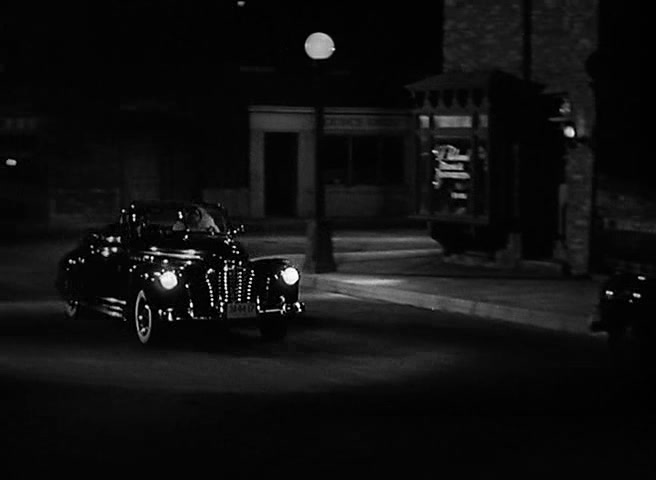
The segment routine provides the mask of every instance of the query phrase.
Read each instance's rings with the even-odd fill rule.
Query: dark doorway
[[[297,166],[298,133],[291,133],[267,132],[265,136],[265,214],[269,216],[290,217],[296,216]]]

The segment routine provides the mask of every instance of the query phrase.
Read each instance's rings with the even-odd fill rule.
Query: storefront
[[[414,176],[415,141],[411,114],[405,110],[338,108],[327,108],[325,112],[324,131],[320,147],[324,156],[322,177],[326,190],[326,214],[333,217],[406,216],[410,213],[414,193],[411,180]],[[246,192],[230,191],[217,191],[212,194],[227,200],[226,204],[231,211],[253,218],[277,217],[306,218],[313,216],[315,157],[315,119],[313,109],[308,107],[252,106],[249,110],[249,187]]]
[[[562,234],[559,228],[562,221],[559,217],[562,207],[559,197],[564,169],[561,135],[554,135],[555,130],[541,108],[544,98],[539,87],[499,71],[444,74],[426,79],[408,86],[415,99],[415,125],[420,144],[417,159],[417,202],[414,206],[415,217],[426,220],[432,236],[449,252],[481,251],[494,255],[517,244],[525,258],[539,259],[552,258],[554,246]]]

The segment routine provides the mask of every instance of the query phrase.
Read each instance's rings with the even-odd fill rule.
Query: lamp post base
[[[313,219],[308,223],[307,232],[307,243],[305,260],[303,266],[303,271],[307,273],[327,273],[336,271],[336,266],[333,254],[332,238],[332,234],[329,222],[324,219]]]

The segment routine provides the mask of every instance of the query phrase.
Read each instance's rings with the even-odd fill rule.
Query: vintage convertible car
[[[653,317],[656,310],[656,276],[624,272],[611,275],[602,285],[596,310],[592,320],[589,325],[592,332],[607,333],[610,352],[616,360],[625,361],[628,356],[633,357],[628,361],[646,364],[653,364],[656,342],[656,324]]]
[[[281,258],[251,259],[235,236],[244,228],[234,226],[224,208],[217,204],[172,202],[136,202],[121,210],[118,222],[87,234],[80,244],[59,261],[56,288],[66,303],[65,313],[69,317],[78,317],[82,308],[90,308],[124,320],[134,327],[137,339],[144,345],[157,340],[168,325],[184,321],[202,321],[219,323],[226,326],[247,325],[256,326],[265,339],[282,339],[287,333],[288,317],[304,311],[304,304],[299,301],[299,272],[288,260]]]

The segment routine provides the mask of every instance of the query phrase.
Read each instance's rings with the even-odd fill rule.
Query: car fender
[[[257,274],[266,275],[275,275],[283,269],[289,266],[294,266],[288,259],[281,257],[277,257],[273,258],[264,258],[251,260],[251,264]]]
[[[160,263],[155,263],[151,264],[140,264],[132,266],[129,284],[128,295],[130,302],[139,290],[143,290],[150,304],[158,308],[166,308],[178,305],[181,301],[185,301],[188,297],[185,288],[185,276],[178,268],[166,266]],[[178,285],[171,289],[165,289],[158,280],[159,276],[163,271],[171,270],[175,272],[178,277]]]
[[[77,248],[62,258],[58,263],[55,284],[56,289],[63,298],[76,297],[83,293],[80,288],[81,282],[80,277],[82,273],[80,271],[84,261],[83,257]]]
[[[287,259],[282,257],[273,257],[271,258],[266,258],[251,260],[251,265],[257,275],[255,276],[265,282],[268,295],[274,298],[284,297],[286,302],[293,302],[298,301],[300,280],[293,285],[287,285],[282,282],[279,276],[280,272],[287,267],[293,267],[300,271],[294,264]]]

